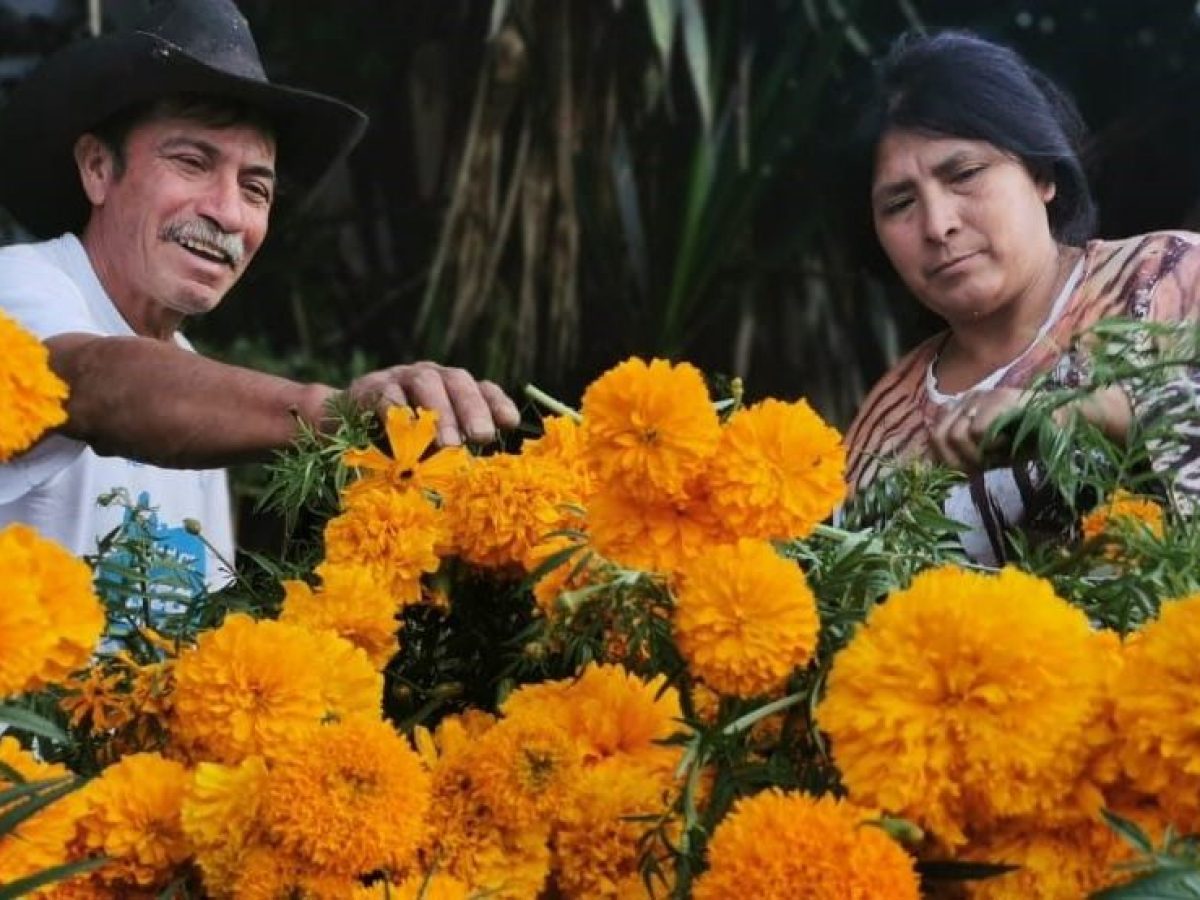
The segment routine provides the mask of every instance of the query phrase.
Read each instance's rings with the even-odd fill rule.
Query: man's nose
[[[209,184],[197,203],[197,213],[209,219],[227,233],[236,233],[244,229],[246,218],[246,205],[236,176],[219,174]]]

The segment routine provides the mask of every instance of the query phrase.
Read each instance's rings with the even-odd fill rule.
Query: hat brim
[[[33,235],[44,239],[82,228],[90,211],[72,154],[76,138],[128,106],[180,94],[201,94],[241,101],[262,112],[274,128],[280,181],[295,188],[303,199],[312,195],[335,164],[353,148],[367,127],[367,117],[355,108],[327,95],[232,75],[202,63],[176,46],[144,32],[120,32],[71,46],[48,60],[18,87],[0,114],[0,202]]]

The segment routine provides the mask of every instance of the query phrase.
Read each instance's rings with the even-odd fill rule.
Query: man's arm
[[[68,422],[59,430],[90,445],[98,454],[123,456],[166,467],[205,468],[260,458],[289,444],[297,435],[297,418],[312,426],[326,425],[327,401],[339,391],[324,384],[307,384],[211,360],[168,343],[140,337],[101,337],[83,334],[62,334],[47,340],[52,366],[69,385]],[[458,443],[464,433],[471,440],[490,440],[498,427],[513,427],[520,419],[514,404],[493,384],[475,381],[468,373],[427,362],[375,371],[353,382],[345,391],[350,400],[380,412],[396,402],[436,409],[440,415],[439,439],[444,443]]]

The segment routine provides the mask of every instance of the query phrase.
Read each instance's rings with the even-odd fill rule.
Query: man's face
[[[211,311],[237,281],[265,238],[275,187],[275,147],[272,138],[250,125],[211,127],[184,118],[159,118],[133,127],[126,140],[124,172],[118,174],[115,166],[81,164],[85,186],[94,207],[84,241],[102,282],[135,327],[170,320]]]

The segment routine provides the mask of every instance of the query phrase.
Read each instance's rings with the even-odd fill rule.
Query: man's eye
[[[265,186],[258,183],[251,183],[244,186],[243,190],[251,201],[255,203],[262,204],[271,202],[271,191]]]
[[[956,171],[951,180],[955,183],[963,183],[968,182],[984,171],[984,166],[973,166]]]

